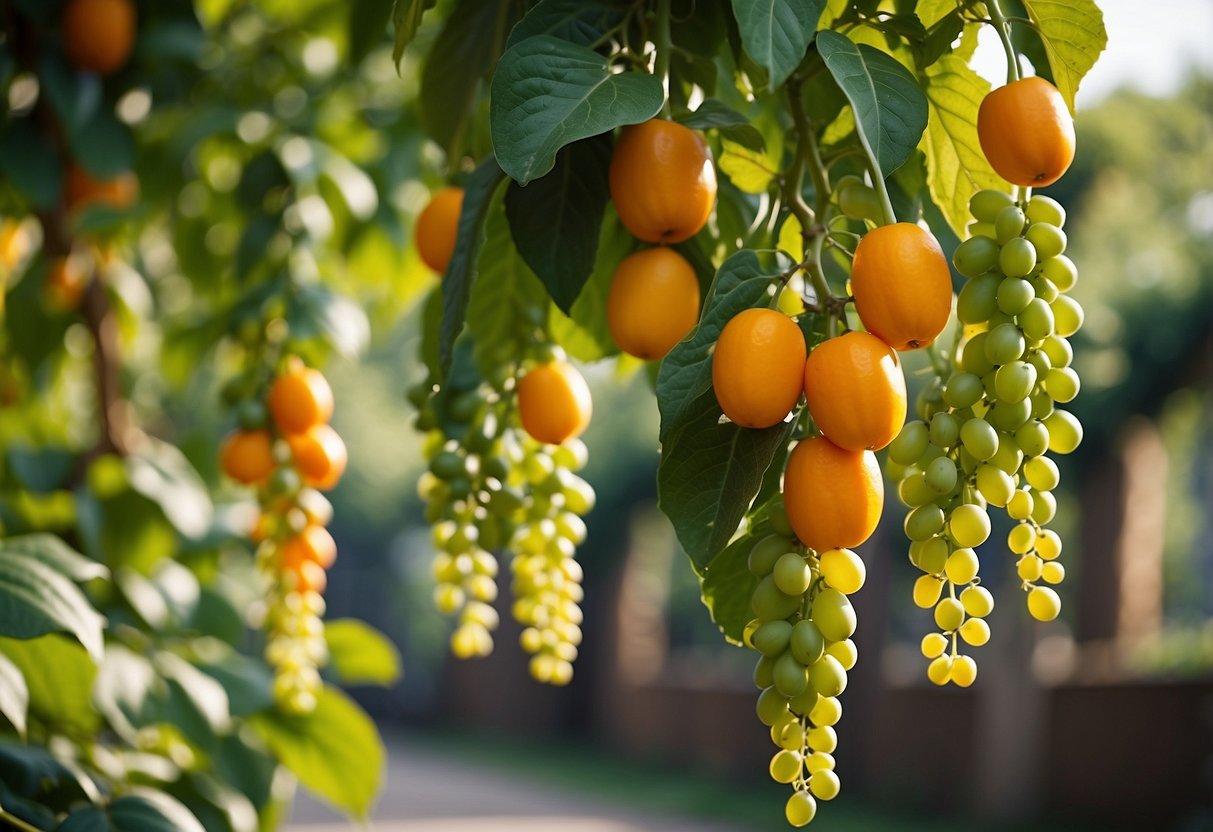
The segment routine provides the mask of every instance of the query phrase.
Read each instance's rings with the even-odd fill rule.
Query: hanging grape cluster
[[[968,686],[977,678],[974,658],[961,652],[962,644],[979,648],[991,637],[985,618],[993,610],[994,597],[980,582],[977,551],[992,533],[988,507],[1001,507],[1015,523],[1006,539],[1033,618],[1048,622],[1060,613],[1060,598],[1052,586],[1064,580],[1060,536],[1046,527],[1057,511],[1053,491],[1060,481],[1058,466],[1046,453],[1066,454],[1078,447],[1083,431],[1073,415],[1055,407],[1076,398],[1080,378],[1071,366],[1072,350],[1068,340],[1082,325],[1082,307],[1066,294],[1077,282],[1077,268],[1065,255],[1064,210],[1055,200],[1039,195],[1017,201],[1010,193],[988,190],[973,195],[971,236],[955,250],[954,265],[967,280],[957,299],[957,317],[964,327],[951,360],[951,372],[933,379],[916,402],[919,420],[909,422],[889,448],[889,458],[900,478],[897,495],[910,509],[905,519],[911,562],[924,573],[915,583],[913,597],[918,607],[933,608],[937,631],[928,634],[921,644],[932,683]]]
[[[258,546],[256,563],[268,586],[265,625],[267,635],[266,658],[276,672],[273,689],[276,701],[289,712],[304,713],[314,709],[321,682],[319,671],[328,658],[323,621],[327,572],[337,557],[337,546],[327,528],[333,509],[321,492],[335,486],[345,470],[348,455],[343,441],[329,423],[333,410],[333,393],[323,375],[292,356],[268,385],[257,385],[258,392],[237,406],[241,426],[224,441],[220,461],[227,476],[257,489],[259,516],[249,535]]]

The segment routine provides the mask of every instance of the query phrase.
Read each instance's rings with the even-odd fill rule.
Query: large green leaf
[[[0,170],[14,187],[27,198],[37,208],[49,208],[54,204],[60,193],[63,169],[57,156],[28,118],[9,122],[0,129]]]
[[[490,117],[493,142],[500,166],[511,178],[523,185],[546,174],[553,168],[558,150],[574,141],[608,132],[619,126],[647,121],[661,109],[664,96],[661,82],[650,74],[637,72],[614,73],[607,58],[585,47],[542,34],[519,42],[504,53],[497,67],[492,86]]]
[[[711,391],[712,354],[721,330],[738,312],[770,302],[773,281],[785,269],[782,261],[770,252],[743,250],[728,258],[719,269],[704,307],[701,320],[691,336],[675,346],[662,362],[657,384],[657,396],[661,419],[660,437],[664,442],[676,427],[699,418],[698,405],[705,392]]]
[[[721,136],[751,150],[762,151],[765,147],[765,140],[761,132],[751,124],[751,119],[720,101],[710,98],[702,101],[696,110],[675,114],[675,121],[696,130],[717,129]]]
[[[811,41],[825,5],[825,0],[733,0],[732,5],[742,42],[747,54],[757,63],[767,70],[771,89],[778,87],[801,62]]]
[[[730,421],[721,421],[722,413],[710,389],[690,404],[694,417],[681,422],[664,438],[658,473],[658,505],[671,521],[684,550],[701,572],[729,543],[759,490],[772,461],[789,440],[793,426],[792,421],[761,430],[745,428]]]
[[[354,619],[337,619],[326,621],[325,634],[330,656],[330,667],[342,683],[354,685],[391,685],[400,678],[402,670],[399,650],[384,634],[364,622]]]
[[[518,252],[542,282],[559,308],[567,315],[593,270],[605,208],[610,198],[607,174],[613,145],[610,133],[605,133],[566,145],[557,152],[555,165],[549,173],[525,186],[511,181],[505,196],[505,208],[511,233]]]
[[[927,183],[931,196],[956,234],[963,237],[970,218],[968,204],[973,193],[984,188],[1001,189],[1006,186],[990,166],[981,148],[976,129],[977,110],[991,86],[964,61],[953,55],[945,55],[934,65],[927,67],[920,79],[929,105],[929,121],[920,146],[926,155]]]
[[[502,172],[496,161],[490,156],[468,177],[457,231],[456,246],[442,283],[442,318],[439,330],[439,376],[444,375],[452,361],[454,343],[463,329],[475,274],[476,265],[484,238],[484,227],[494,193],[502,177]]]
[[[108,577],[109,571],[104,565],[86,557],[70,547],[63,539],[53,535],[41,533],[6,538],[0,545],[0,553],[17,553],[40,561],[76,582],[82,583],[90,580]]]
[[[26,719],[29,702],[29,690],[22,672],[6,655],[0,653],[0,714],[6,718],[20,736],[24,737],[26,728]]]
[[[526,318],[529,309],[546,311],[547,296],[544,287],[522,258],[513,241],[506,214],[504,190],[499,190],[494,194],[485,222],[485,235],[478,262],[476,279],[472,286],[467,315],[467,328],[475,344],[474,357],[482,373],[488,375],[501,365],[503,356],[516,357],[520,351],[520,344],[526,340]]]
[[[435,0],[394,0],[392,12],[392,22],[394,34],[393,59],[398,68],[405,50],[414,37],[420,25],[424,12],[434,5]]]
[[[103,808],[90,806],[74,812],[59,825],[56,832],[206,832],[201,823],[182,803],[164,792],[148,788],[135,790],[115,799]]]
[[[577,360],[588,362],[595,361],[618,353],[607,321],[607,300],[614,273],[620,261],[635,248],[635,239],[620,223],[613,207],[608,205],[591,276],[567,315],[557,309],[549,314],[548,324],[553,340]]]
[[[856,44],[845,36],[831,31],[821,31],[817,38],[817,47],[828,69],[851,104],[860,136],[870,150],[883,176],[887,177],[902,164],[919,142],[928,120],[928,108],[926,98],[914,78],[902,64],[888,54],[866,44]]]
[[[68,632],[81,643],[96,661],[102,656],[102,618],[93,608],[79,588],[62,572],[28,551],[29,546],[36,548],[40,540],[50,549],[52,545],[48,536],[18,539],[19,544],[14,546],[8,541],[0,541],[0,635],[29,639],[56,632]]]
[[[449,15],[442,31],[433,45],[421,75],[420,102],[423,123],[430,136],[451,154],[461,147],[482,81],[488,77],[505,43],[507,35],[514,22],[516,3],[512,0],[459,0]]]
[[[1095,63],[1107,44],[1107,35],[1102,12],[1093,0],[1022,0],[1024,7],[1039,33],[1047,55],[1054,83],[1073,113],[1075,95],[1082,80]]]
[[[98,728],[98,715],[92,704],[92,690],[97,668],[89,654],[75,642],[59,635],[49,635],[37,639],[23,640],[0,638],[0,650],[24,676],[29,694],[29,712],[36,718],[56,731],[71,735],[89,736]]]
[[[117,119],[111,110],[99,109],[93,114],[92,118],[69,132],[68,138],[75,161],[95,177],[102,179],[112,178],[131,168],[135,160],[135,144],[130,128]]]
[[[620,5],[609,0],[539,0],[513,28],[506,44],[507,49],[519,42],[533,36],[548,35],[583,46],[590,46],[606,31],[622,20],[624,10]]]
[[[701,590],[702,600],[727,641],[737,645],[743,644],[743,634],[746,625],[754,616],[751,605],[752,595],[759,579],[748,569],[748,555],[756,541],[772,532],[764,513],[760,520],[736,538],[708,563],[701,576]],[[763,501],[761,494],[757,502]]]
[[[254,715],[248,722],[283,765],[289,769],[306,788],[359,818],[366,818],[380,787],[385,757],[385,751],[374,724],[364,711],[339,690],[326,686],[319,695],[316,709],[308,715],[293,716],[274,711]]]
[[[170,523],[187,539],[200,539],[210,530],[213,508],[204,482],[182,452],[174,445],[149,437],[137,453],[125,458],[127,475],[131,488],[159,505]]]

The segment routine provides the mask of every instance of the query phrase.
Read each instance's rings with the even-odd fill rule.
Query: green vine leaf
[[[105,808],[91,806],[75,811],[57,827],[57,832],[140,832],[205,832],[204,828],[192,812],[175,798],[163,791],[147,788],[138,788],[129,793],[115,799]]]
[[[1082,80],[1095,63],[1107,45],[1107,35],[1102,12],[1093,0],[1022,0],[1023,5],[1039,34],[1049,61],[1054,83],[1073,113],[1075,105],[1075,96]]]
[[[755,62],[767,70],[771,90],[780,86],[801,62],[814,35],[818,21],[825,7],[825,0],[733,0],[732,6],[745,51]]]
[[[751,529],[735,539],[708,563],[701,579],[701,597],[712,618],[728,642],[737,645],[742,645],[745,626],[752,617],[751,598],[759,579],[748,569],[748,555],[759,535],[755,529]]]
[[[548,324],[553,340],[575,359],[586,362],[592,362],[619,353],[610,332],[607,317],[607,300],[614,273],[620,261],[632,251],[636,244],[635,239],[620,223],[613,208],[608,204],[595,258],[593,271],[567,316],[557,309],[549,313]]]
[[[102,637],[103,618],[96,612],[83,593],[68,576],[54,566],[56,554],[53,550],[62,545],[47,534],[0,541],[0,634],[21,639],[31,639],[51,633],[62,632],[70,634],[83,645],[95,662],[99,661],[103,652]],[[46,554],[32,554],[30,549],[47,548]]]
[[[392,21],[394,32],[393,59],[398,71],[406,48],[414,37],[421,23],[424,12],[435,4],[435,0],[395,0],[392,12]]]
[[[589,46],[623,19],[623,10],[621,6],[608,0],[539,0],[513,28],[506,43],[507,49],[528,38],[541,35],[548,35],[581,46]]]
[[[675,346],[662,362],[656,389],[661,419],[660,437],[664,443],[676,428],[694,419],[703,394],[711,390],[712,354],[721,331],[731,318],[742,311],[769,302],[773,281],[784,271],[786,258],[769,252],[742,250],[727,259],[720,267],[706,301],[700,322],[690,336]]]
[[[585,47],[545,35],[524,39],[506,51],[498,64],[492,84],[490,115],[492,139],[501,168],[521,186],[548,173],[554,167],[557,151],[572,142],[613,130],[620,126],[642,122],[658,114],[665,97],[661,82],[650,74],[635,72],[614,73],[607,58]]]
[[[549,173],[525,187],[511,181],[506,191],[505,210],[513,240],[521,257],[543,283],[558,307],[567,315],[593,270],[605,208],[610,198],[608,172],[613,144],[611,135],[606,133],[568,144],[557,152],[555,165]]]
[[[955,233],[963,238],[970,218],[968,204],[971,196],[980,189],[1005,189],[1006,185],[990,166],[981,148],[976,128],[977,111],[991,86],[963,60],[953,55],[945,55],[938,63],[927,68],[920,78],[929,106],[929,120],[920,146],[926,156],[927,185],[932,198]]]
[[[831,31],[821,31],[817,38],[818,49],[829,71],[845,94],[855,115],[857,129],[869,148],[883,176],[887,177],[902,164],[919,142],[928,120],[928,107],[926,99],[916,80],[900,62],[886,53],[866,44],[856,44],[845,36]]]
[[[333,619],[325,623],[325,636],[329,650],[332,670],[344,684],[357,685],[391,685],[401,677],[401,659],[399,651],[386,635],[362,621],[354,619]]]

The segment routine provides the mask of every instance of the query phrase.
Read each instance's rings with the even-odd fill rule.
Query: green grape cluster
[[[847,686],[847,672],[853,668],[859,656],[851,637],[856,627],[856,614],[847,596],[861,588],[867,574],[861,559],[851,550],[837,549],[819,553],[806,548],[796,540],[781,503],[775,500],[768,517],[772,533],[756,541],[748,556],[748,569],[759,580],[750,600],[755,617],[745,627],[745,645],[761,654],[752,677],[760,690],[756,708],[760,721],[770,728],[770,736],[777,748],[768,770],[774,781],[791,785],[794,791],[784,808],[788,822],[798,827],[808,824],[816,814],[816,800],[832,800],[841,790],[832,755],[837,745],[835,726],[843,714],[839,697]]]
[[[507,548],[511,553],[512,614],[523,627],[521,644],[531,656],[529,670],[537,681],[559,685],[570,682],[581,638],[582,571],[574,550],[587,536],[583,516],[593,507],[595,496],[591,486],[575,473],[585,466],[589,450],[576,438],[557,446],[536,442],[520,427],[513,394],[515,379],[506,376],[497,387],[478,381],[459,387],[455,377],[446,391],[423,384],[409,393],[420,409],[418,422],[429,430],[424,447],[428,468],[418,483],[437,552],[433,562],[435,604],[441,613],[459,616],[451,638],[451,652],[458,658],[486,657],[493,649],[492,633],[500,621],[496,610],[498,562],[494,552]]]
[[[576,438],[557,446],[539,443],[521,430],[512,431],[507,453],[526,488],[522,504],[518,509],[519,521],[508,545],[513,554],[511,564],[514,617],[524,628],[519,641],[531,657],[528,670],[537,681],[562,686],[572,680],[573,666],[582,638],[582,568],[575,558],[576,547],[585,540],[586,526],[582,518],[593,506],[595,496],[591,487],[575,473],[585,466],[588,454],[585,444]]]
[[[1060,614],[1060,599],[1051,586],[1064,578],[1059,535],[1045,527],[1055,515],[1058,468],[1046,453],[1066,454],[1077,448],[1083,434],[1078,420],[1055,405],[1072,401],[1079,392],[1079,377],[1071,366],[1072,352],[1068,339],[1082,326],[1082,307],[1066,294],[1077,282],[1077,268],[1065,255],[1064,210],[1055,200],[1039,195],[1018,203],[1010,194],[989,190],[973,195],[971,236],[955,250],[954,265],[968,280],[957,298],[957,316],[965,328],[951,357],[952,372],[932,380],[915,403],[919,420],[909,422],[889,448],[890,465],[899,479],[898,496],[910,509],[905,519],[911,562],[923,572],[912,593],[917,606],[933,609],[938,631],[927,634],[921,645],[932,683],[968,686],[976,679],[977,665],[960,647],[985,645],[991,633],[984,619],[993,610],[994,596],[980,583],[977,550],[991,534],[988,506],[1003,508],[1016,523],[1007,539],[1033,617],[1046,622]]]

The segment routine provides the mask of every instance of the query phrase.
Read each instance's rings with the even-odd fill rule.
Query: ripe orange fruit
[[[987,159],[998,174],[1013,184],[1026,187],[1046,186],[1054,182],[1064,174],[1074,158],[1075,139],[1073,120],[1059,91],[1047,81],[1038,77],[1029,77],[1010,83],[987,94],[979,108],[977,125],[980,144]]]
[[[330,533],[323,526],[308,524],[300,534],[289,538],[282,543],[280,550],[281,561],[284,567],[298,571],[300,565],[306,562],[314,563],[325,569],[331,568],[337,557],[337,546]]]
[[[245,484],[260,484],[266,481],[273,471],[275,467],[272,451],[272,442],[270,434],[264,430],[238,430],[229,435],[221,448],[220,457],[222,470],[231,478]]]
[[[284,567],[284,572],[289,575],[295,590],[301,594],[312,592],[322,594],[327,586],[327,574],[324,568],[316,563],[309,561],[304,561],[293,567]]]
[[[440,274],[445,273],[456,244],[457,230],[464,193],[461,188],[449,186],[436,191],[418,218],[415,229],[415,239],[421,259],[431,268]]]
[[[676,251],[662,246],[637,252],[623,259],[615,271],[607,299],[608,325],[613,338],[623,352],[645,360],[659,360],[693,328],[698,320],[700,295],[698,279],[691,265]]]
[[[824,437],[814,437],[800,442],[789,455],[784,477],[784,501],[789,521],[798,538],[807,546],[820,552],[838,548],[854,548],[867,540],[877,526],[883,507],[883,482],[875,455],[870,451],[852,451],[841,449]]]
[[[564,361],[554,361],[532,368],[518,383],[518,402],[521,421],[524,428],[531,437],[540,442],[557,445],[580,435],[589,424],[592,414],[592,400],[588,385],[576,368]]]
[[[96,180],[79,165],[73,164],[68,167],[65,186],[65,203],[69,214],[79,210],[93,203],[107,205],[119,210],[129,208],[139,197],[139,187],[137,178],[132,172],[126,172],[108,180]]]
[[[862,237],[856,249],[852,265],[851,284],[858,314],[867,329],[896,350],[904,351],[927,347],[945,327],[951,313],[952,285],[948,264],[937,241],[931,233],[914,224],[902,222],[875,228]]]
[[[870,333],[853,331],[820,344],[810,354],[804,368],[804,386],[808,408],[819,430],[836,445],[847,450],[878,450],[888,445],[901,429],[905,419],[907,407],[905,380],[897,354],[883,341]]]
[[[716,174],[709,147],[701,134],[682,125],[662,119],[653,119],[643,123],[624,127],[614,150],[609,171],[610,193],[622,222],[636,237],[651,243],[676,243],[690,238],[704,226],[714,205],[717,189]]]
[[[85,267],[77,257],[60,257],[51,262],[46,278],[45,291],[49,305],[54,309],[61,311],[68,311],[76,308],[80,303],[86,289],[88,277]]]
[[[96,72],[102,75],[112,74],[125,65],[133,49],[136,31],[136,9],[131,0],[69,0],[64,10],[63,25],[65,48],[70,63],[77,68]]]
[[[268,396],[268,407],[275,422],[282,432],[288,434],[302,433],[313,426],[326,423],[331,419],[334,406],[332,390],[321,371],[306,366],[297,359],[291,362],[286,372],[276,378],[270,388]]]
[[[333,428],[326,424],[317,424],[300,433],[286,436],[297,468],[306,485],[323,490],[328,490],[335,486],[344,472],[348,461],[348,453],[344,442]]]
[[[760,308],[746,310],[733,317],[726,325],[718,338],[713,357],[712,376],[716,398],[726,416],[743,427],[766,428],[781,422],[795,405],[802,391],[806,348],[804,336],[795,322],[777,310]]]

